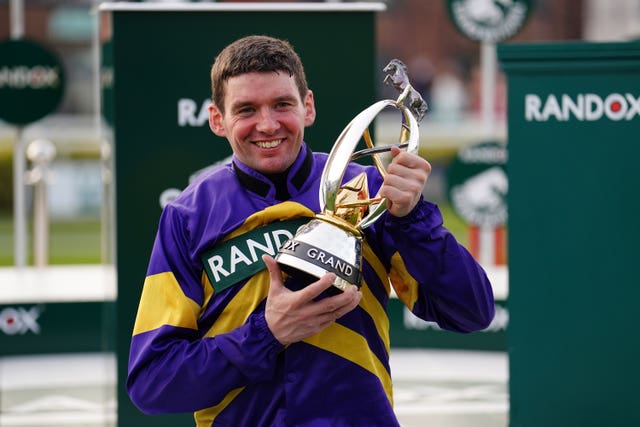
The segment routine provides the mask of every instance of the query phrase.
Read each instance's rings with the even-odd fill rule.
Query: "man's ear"
[[[304,99],[305,113],[305,127],[311,126],[314,122],[316,117],[316,113],[313,93],[310,89]]]
[[[210,128],[214,134],[221,137],[225,137],[226,133],[223,124],[223,115],[221,111],[214,104],[210,104],[208,108],[209,110],[209,124]]]

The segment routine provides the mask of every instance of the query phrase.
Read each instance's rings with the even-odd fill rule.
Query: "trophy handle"
[[[362,136],[368,134],[368,127],[379,113],[386,107],[393,107],[399,109],[403,115],[402,126],[399,141],[402,145],[406,144],[408,152],[417,153],[419,140],[418,122],[407,107],[402,102],[391,100],[382,100],[372,105],[357,115],[343,130],[337,139],[328,157],[320,182],[319,198],[321,210],[330,215],[334,213],[336,206],[336,196],[348,164],[352,159],[354,151]],[[382,199],[378,204],[372,206],[368,214],[358,225],[361,229],[370,225],[386,211],[386,199]],[[366,154],[373,154],[391,149],[389,147],[370,148]],[[375,162],[383,177],[386,173],[379,162]]]

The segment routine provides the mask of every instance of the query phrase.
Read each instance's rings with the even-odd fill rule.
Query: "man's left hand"
[[[387,175],[379,192],[380,196],[387,198],[387,208],[390,213],[397,217],[403,217],[410,213],[419,201],[424,187],[431,172],[431,166],[428,161],[415,154],[405,152],[396,147],[391,147],[391,154],[393,158],[387,169]]]

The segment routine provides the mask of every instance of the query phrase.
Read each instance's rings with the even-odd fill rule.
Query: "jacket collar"
[[[276,198],[276,189],[274,183],[268,178],[262,174],[252,169],[242,162],[234,155],[232,159],[233,169],[241,184],[250,191],[264,198]],[[290,195],[297,193],[302,187],[311,173],[313,162],[312,152],[304,142],[296,159],[288,171],[286,183],[287,187],[287,193]]]

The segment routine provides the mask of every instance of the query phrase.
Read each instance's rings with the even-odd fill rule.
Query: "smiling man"
[[[127,386],[131,399],[144,413],[194,412],[197,426],[398,426],[394,413],[389,358],[389,321],[386,309],[392,290],[418,316],[451,331],[468,332],[487,327],[494,315],[492,288],[482,268],[443,226],[439,208],[421,198],[431,169],[427,160],[395,148],[384,180],[376,168],[351,163],[345,172],[345,180],[366,173],[370,195],[378,192],[388,200],[388,212],[365,231],[361,288],[351,285],[339,293],[332,285],[336,277],[332,272],[307,285],[283,274],[273,258],[280,244],[319,211],[319,181],[328,156],[324,153],[313,153],[304,141],[304,129],[315,121],[314,95],[308,87],[300,59],[288,42],[265,36],[248,36],[228,45],[216,58],[211,73],[213,102],[209,109],[211,131],[228,139],[234,153],[232,161],[200,176],[163,210],[148,269],[132,338]]]

